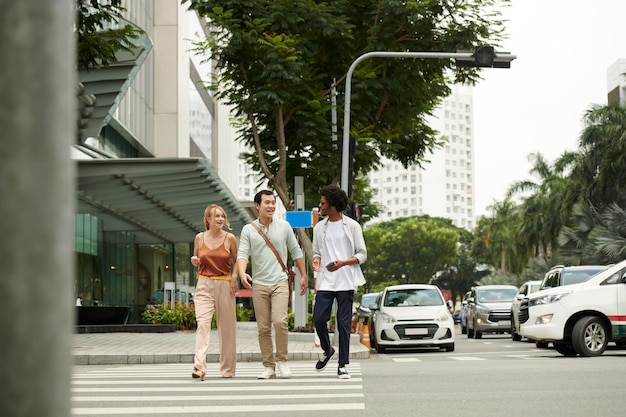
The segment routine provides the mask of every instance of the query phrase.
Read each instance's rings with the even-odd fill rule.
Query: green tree
[[[520,274],[528,262],[528,253],[520,246],[518,232],[521,219],[519,206],[514,203],[508,198],[501,202],[496,202],[488,208],[490,215],[482,217],[479,221],[476,229],[472,249],[472,254],[476,259],[501,271],[504,275]]]
[[[563,173],[563,165],[550,165],[540,153],[529,154],[529,160],[533,163],[530,173],[539,178],[538,182],[527,180],[515,182],[508,190],[506,197],[521,196],[522,202],[519,208],[520,221],[517,233],[518,251],[520,256],[524,256],[524,251],[528,258],[539,255],[548,258],[558,249],[558,237],[563,223],[568,217],[568,213],[563,210],[567,207],[563,203],[567,189],[568,179]]]
[[[466,230],[461,228],[457,229],[460,237],[456,259],[452,264],[438,274],[434,282],[437,285],[442,289],[448,289],[452,291],[452,299],[455,300],[462,297],[464,293],[479,282],[485,275],[489,274],[489,270],[479,269],[479,264],[473,257],[471,253],[471,249],[473,234]]]
[[[624,233],[622,224],[626,199],[626,192],[623,185],[626,175],[626,107],[621,105],[593,105],[586,113],[584,119],[585,126],[581,134],[578,151],[566,154],[561,158],[567,161],[571,169],[569,185],[564,204],[572,206],[571,214],[559,237],[559,242],[563,258],[572,263],[607,263],[619,261],[623,252]]]
[[[618,105],[610,105],[604,106],[594,105],[586,113],[584,117],[585,126],[581,135],[579,143],[578,157],[574,161],[571,176],[574,180],[573,184],[576,201],[589,200],[597,209],[617,201],[623,207],[624,187],[626,180],[626,106]]]
[[[428,283],[432,281],[437,273],[446,269],[457,259],[458,250],[459,232],[448,219],[431,218],[424,216],[396,219],[371,226],[364,231],[364,236],[368,246],[367,279],[373,287],[378,283]]]
[[[76,26],[77,48],[77,66],[79,71],[87,71],[92,67],[107,66],[116,62],[116,55],[118,51],[123,50],[131,52],[134,46],[131,40],[137,38],[141,31],[131,24],[120,24],[120,20],[125,9],[121,4],[122,0],[109,0],[105,1],[95,0],[74,0],[77,13]]]
[[[341,88],[349,66],[359,56],[368,51],[453,51],[472,48],[480,44],[496,45],[503,37],[503,25],[498,7],[509,4],[509,0],[487,0],[408,2],[364,0],[340,0],[329,2],[310,0],[182,0],[210,22],[208,38],[196,45],[197,51],[215,62],[216,78],[211,86],[217,98],[232,106],[234,119],[238,122],[239,139],[255,150],[243,155],[244,159],[269,182],[288,210],[293,208],[290,196],[291,183],[287,176],[306,176],[307,194],[314,194],[321,186],[339,181],[340,145],[331,141],[332,124],[331,119],[333,87]],[[451,60],[373,59],[362,63],[354,73],[351,100],[351,134],[358,144],[354,166],[355,173],[367,173],[379,163],[379,155],[384,155],[405,164],[420,163],[426,153],[440,144],[438,134],[428,125],[427,117],[450,91],[449,84],[456,81],[475,82],[480,72],[475,68],[455,68]],[[310,254],[310,238],[301,232],[300,237],[305,249]],[[338,112],[341,117],[343,96],[337,95]]]
[[[596,263],[595,235],[597,232],[596,226],[600,224],[601,220],[597,211],[590,203],[582,201],[575,205],[569,220],[569,226],[564,226],[559,234],[560,257],[565,265],[576,265],[588,263]]]
[[[589,203],[581,202],[575,206],[571,220],[572,225],[564,227],[559,238],[561,257],[569,264],[606,264],[619,262],[626,257],[626,211],[616,203],[610,204],[599,212]]]

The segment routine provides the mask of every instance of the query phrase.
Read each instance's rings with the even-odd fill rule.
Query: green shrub
[[[251,320],[250,319],[252,315],[252,310],[244,307],[239,308],[241,307],[237,303],[236,308],[237,321],[243,322],[247,322]]]
[[[150,306],[142,313],[142,320],[147,323],[152,324],[174,324],[177,331],[178,330],[194,330],[197,326],[193,302],[187,305],[183,303],[175,303],[174,308],[172,308],[166,304],[162,304],[158,307]]]
[[[152,324],[174,324],[177,330],[195,330],[197,327],[194,304],[192,303],[186,305],[182,303],[176,303],[174,309],[166,304],[162,304],[157,307],[151,306],[147,307],[142,314],[141,318],[145,323]],[[236,311],[237,321],[249,321],[252,314],[251,310],[245,308],[241,308],[236,304]],[[213,314],[211,328],[217,328],[216,321],[216,314]]]
[[[302,327],[295,327],[295,317],[294,313],[290,310],[287,317],[288,327],[289,331],[296,332],[314,332],[314,326],[312,320],[312,313],[308,314],[306,326]]]

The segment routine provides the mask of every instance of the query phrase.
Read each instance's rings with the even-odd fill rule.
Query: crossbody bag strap
[[[257,225],[253,223],[250,223],[258,232],[261,235],[275,255],[281,266],[284,271],[288,270],[287,269],[279,254],[274,246],[269,239]]]

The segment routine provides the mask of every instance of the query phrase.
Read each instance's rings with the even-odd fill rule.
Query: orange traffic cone
[[[360,339],[360,343],[365,346],[369,348],[371,348],[370,341],[369,328],[370,327],[366,324],[362,326],[361,336]]]

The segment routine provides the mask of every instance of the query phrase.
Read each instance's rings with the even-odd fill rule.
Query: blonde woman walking
[[[230,378],[235,376],[236,363],[236,321],[235,298],[238,289],[236,261],[237,253],[237,241],[234,235],[223,230],[224,226],[230,228],[226,213],[221,206],[213,204],[205,208],[204,217],[205,231],[197,234],[194,241],[194,252],[190,262],[198,268],[198,278],[194,297],[195,311],[197,324],[193,376],[203,381],[207,371],[206,358],[209,345],[212,319],[214,311],[217,315],[217,326],[219,338],[220,358],[220,370],[222,378]]]

